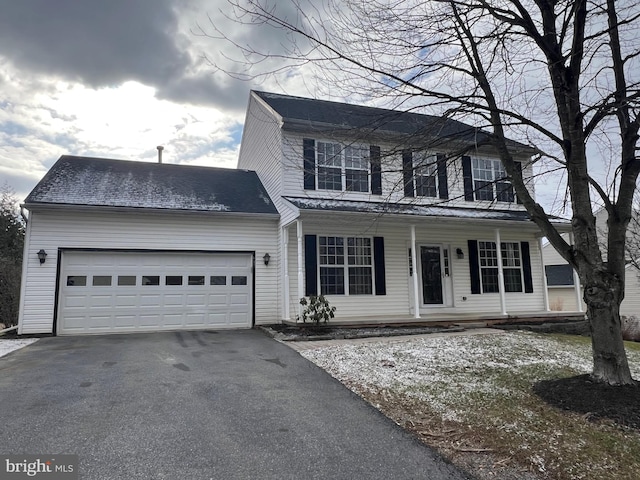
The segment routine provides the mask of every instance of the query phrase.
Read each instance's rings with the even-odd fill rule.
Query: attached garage
[[[253,301],[252,254],[234,253],[115,252],[62,251],[59,284],[60,286],[57,317],[57,334],[111,333],[210,328],[214,329],[251,328],[253,323]]]
[[[25,200],[24,206],[28,213],[19,324],[19,334],[43,334],[72,335],[187,330],[251,328],[255,325],[274,323],[280,318],[279,287],[278,212],[254,171],[90,158],[62,156]]]

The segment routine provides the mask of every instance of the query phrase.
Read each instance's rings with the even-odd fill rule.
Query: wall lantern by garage
[[[265,256],[264,254],[263,259],[265,266],[269,266],[268,265],[270,261],[270,255],[269,253],[265,253]]]
[[[40,264],[44,264],[46,259],[47,255],[46,251],[44,249],[40,249],[37,253],[38,258],[40,262]]]
[[[464,254],[462,249],[461,248],[457,248],[456,250],[456,254],[458,259],[464,259]]]

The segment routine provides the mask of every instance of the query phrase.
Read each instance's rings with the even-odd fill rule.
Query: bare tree
[[[15,193],[5,184],[0,187],[0,323],[9,326],[16,324],[18,319],[18,310],[20,289],[24,234],[24,225],[16,209]]]
[[[213,25],[208,34],[235,45],[235,67],[221,66],[221,56],[211,62],[239,78],[252,78],[265,74],[277,75],[293,67],[314,75],[317,85],[334,89],[348,86],[351,96],[372,103],[384,99],[395,108],[429,112],[474,123],[490,132],[485,141],[497,152],[519,199],[548,240],[577,271],[582,282],[592,334],[594,380],[615,385],[632,384],[621,332],[619,308],[624,296],[625,235],[632,211],[632,201],[640,166],[636,153],[638,145],[638,106],[640,6],[632,0],[326,0],[320,7],[299,1],[271,3],[267,0],[228,0],[232,8],[227,18],[254,27],[271,27],[287,41],[279,51],[264,51]],[[574,245],[568,244],[550,221],[548,212],[532,197],[513,158],[507,137],[516,135],[538,152],[532,158],[544,170],[560,170],[565,174]],[[593,206],[596,200],[608,213],[606,253],[598,243]],[[600,159],[590,158],[595,147],[607,152],[610,176],[604,183],[590,167]]]

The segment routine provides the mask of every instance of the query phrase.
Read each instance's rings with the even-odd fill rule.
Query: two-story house
[[[486,133],[457,121],[424,115],[253,91],[249,100],[238,167],[256,171],[280,213],[278,237],[283,320],[296,321],[301,296],[325,294],[338,313],[336,320],[372,322],[376,319],[433,319],[492,316],[546,311],[547,302],[538,230],[516,198],[501,163],[488,145]],[[511,141],[512,152],[520,162],[525,178],[532,177],[531,149]]]
[[[538,230],[516,198],[499,160],[488,147],[486,133],[459,122],[425,115],[251,91],[237,170],[161,163],[153,163],[70,156],[62,156],[23,202],[28,215],[19,322],[19,333],[78,334],[193,329],[249,328],[254,325],[297,321],[301,297],[323,293],[337,309],[336,322],[358,323],[496,318],[543,313],[548,305]],[[516,142],[510,144],[526,178],[531,176],[530,149]]]

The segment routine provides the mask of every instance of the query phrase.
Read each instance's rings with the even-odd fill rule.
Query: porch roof
[[[300,210],[311,211],[336,212],[364,213],[380,215],[385,214],[458,219],[471,220],[485,220],[517,222],[532,222],[529,213],[523,210],[508,210],[467,208],[437,205],[423,205],[403,203],[377,202],[296,197],[285,196],[284,198]],[[569,226],[571,221],[558,217],[550,217],[554,224]]]

